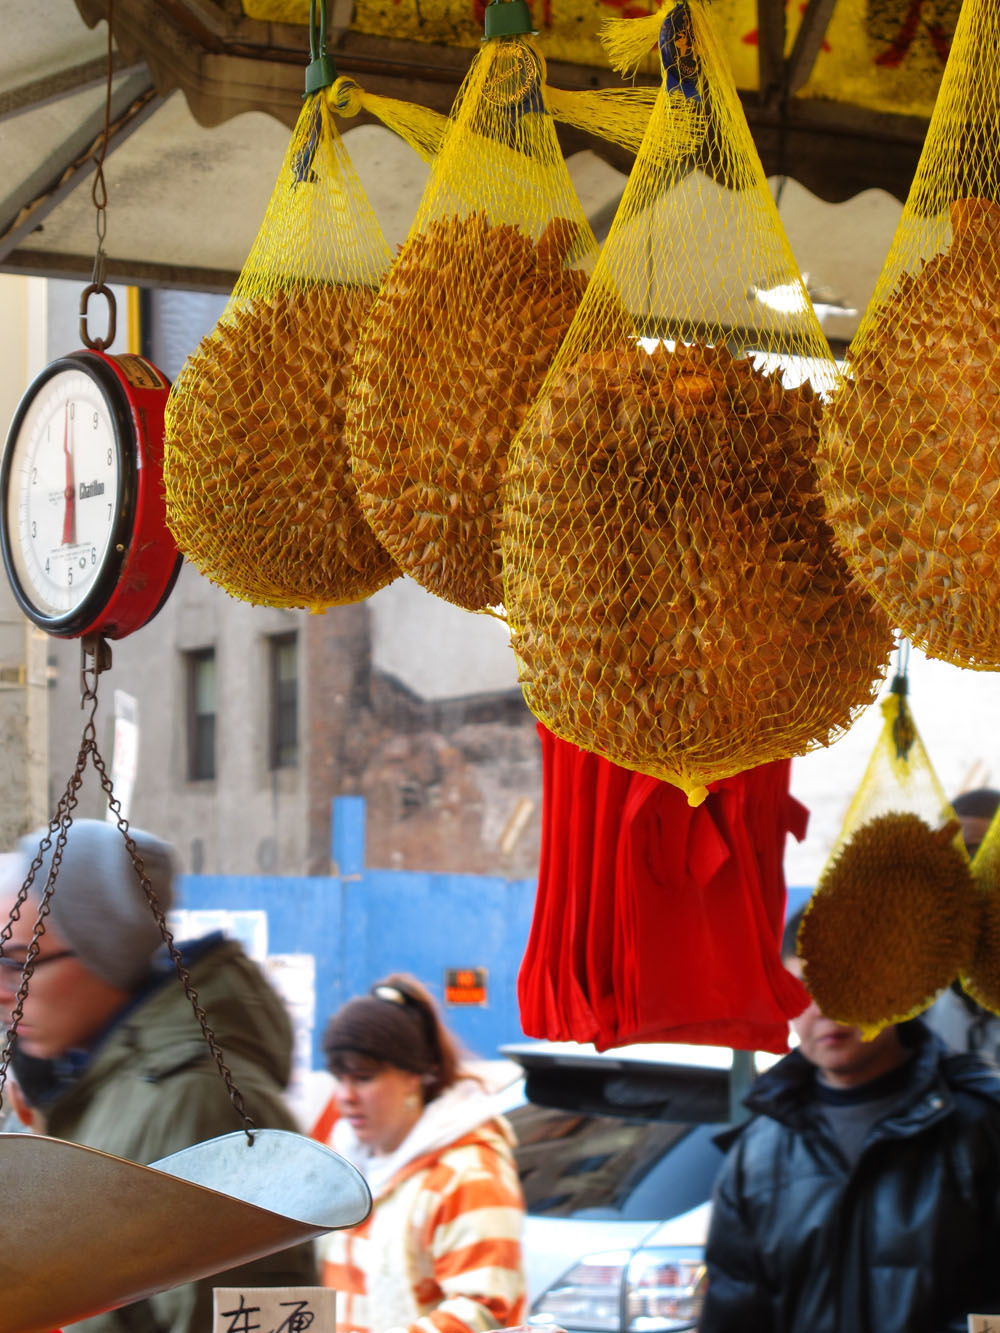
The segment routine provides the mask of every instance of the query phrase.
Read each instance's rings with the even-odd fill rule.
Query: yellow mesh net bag
[[[914,724],[906,696],[906,674],[896,676],[891,692],[882,704],[883,727],[866,770],[800,925],[797,942],[805,983],[825,1016],[861,1029],[867,1038],[926,1009],[970,960],[979,923],[979,903],[959,825]]]
[[[446,135],[406,241],[378,295],[356,356],[348,413],[348,438],[355,484],[372,530],[400,569],[440,597],[473,612],[499,607],[502,600],[498,497],[505,475],[507,451],[578,308],[596,253],[596,242],[573,188],[556,136],[552,112],[615,136],[614,121],[624,111],[618,132],[633,138],[634,113],[648,120],[649,99],[642,93],[628,106],[554,91],[546,86],[544,57],[530,32],[530,16],[522,0],[488,6],[486,37],[456,98]]]
[[[820,478],[837,540],[855,574],[904,635],[930,655],[958,665],[982,669],[1000,669],[1000,508],[994,501],[1000,482],[1000,207],[1000,181],[996,145],[1000,129],[1000,9],[994,0],[965,0],[915,179],[880,280],[847,356],[846,380],[823,419]]]
[[[392,257],[331,116],[368,110],[402,133],[425,157],[440,140],[444,118],[418,108],[367,95],[352,80],[340,79],[306,97],[263,221],[238,282],[216,326],[187,361],[172,389],[166,415],[164,471],[168,523],[181,551],[204,574],[234,596],[254,603],[314,610],[363,599],[399,574],[365,521],[357,501],[343,434],[348,384],[359,334]]]
[[[512,452],[503,521],[504,598],[528,707],[557,735],[619,763],[672,781],[698,803],[712,780],[831,741],[873,697],[892,645],[890,627],[869,598],[851,582],[825,522],[814,469],[821,395],[838,375],[779,220],[728,68],[704,4],[692,2],[615,26],[611,46],[625,68],[659,38],[665,78],[623,199],[580,308]]]
[[[994,1013],[1000,1014],[1000,807],[994,815],[972,862],[972,873],[977,893],[977,926],[974,946],[961,971],[960,979],[966,992],[981,1005]]]

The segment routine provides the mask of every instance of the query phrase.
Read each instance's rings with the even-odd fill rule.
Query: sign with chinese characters
[[[985,1315],[969,1314],[968,1319],[968,1333],[1000,1333],[1000,1315]]]
[[[444,990],[444,1000],[448,1005],[472,1005],[485,1006],[487,1002],[487,970],[485,967],[445,969]]]
[[[322,1287],[272,1287],[268,1288],[215,1288],[213,1333],[307,1333],[334,1333],[336,1291]]]

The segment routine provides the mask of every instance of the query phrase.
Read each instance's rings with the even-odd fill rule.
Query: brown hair
[[[432,1101],[459,1078],[460,1051],[455,1039],[442,1022],[433,999],[423,985],[409,974],[392,974],[373,985],[368,994],[350,999],[330,1019],[323,1035],[322,1044],[328,1067],[334,1075],[370,1072],[389,1066],[424,1075],[424,1103]]]

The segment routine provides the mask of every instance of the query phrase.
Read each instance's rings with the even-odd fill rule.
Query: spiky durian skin
[[[892,639],[889,623],[855,582],[835,549],[818,492],[814,463],[820,405],[809,384],[791,389],[722,345],[695,344],[643,351],[631,338],[567,360],[554,374],[520,438],[505,494],[502,540],[505,598],[528,707],[559,736],[621,764],[677,783],[689,793],[742,769],[831,742],[876,693]]]
[[[381,288],[354,362],[347,423],[352,473],[364,513],[376,535],[402,571],[435,595],[473,612],[499,605],[503,600],[499,524],[508,450],[574,317],[588,280],[585,271],[565,266],[582,228],[566,218],[553,218],[536,242],[514,225],[490,223],[485,212],[443,217],[408,239]]]
[[[871,820],[858,830],[823,873],[800,926],[797,943],[806,985],[822,1012],[839,1022],[860,1028],[868,1038],[889,1024],[914,1016],[931,1003],[935,995],[955,978],[974,949],[979,901],[967,858],[954,841],[958,826],[954,820],[936,831],[913,813],[889,813]]]
[[[248,302],[226,313],[189,360],[173,388],[166,415],[164,478],[168,523],[181,551],[202,573],[236,597],[257,604],[315,609],[363,600],[400,574],[365,522],[351,475],[344,433],[347,391],[357,336],[376,294],[371,288],[321,285],[310,288],[291,287]]]
[[[915,272],[902,277],[879,316],[876,333],[851,351],[851,376],[824,414],[818,460],[829,520],[850,567],[904,635],[931,656],[981,670],[1000,666],[1000,599],[990,594],[1000,578],[1000,509],[994,499],[1000,487],[1000,453],[995,446],[1000,408],[1000,207],[987,200],[967,199],[952,203],[953,242]]]

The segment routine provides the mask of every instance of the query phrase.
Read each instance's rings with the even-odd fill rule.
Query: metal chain
[[[32,938],[27,951],[15,1003],[5,1035],[4,1047],[0,1057],[0,1106],[4,1105],[3,1096],[10,1061],[41,942],[45,932],[45,919],[50,913],[50,902],[66,842],[66,832],[71,824],[73,808],[77,805],[76,795],[81,785],[87,757],[82,747],[74,771],[60,800],[55,814],[32,862],[9,917],[0,934],[0,957],[4,952],[4,946],[9,942],[15,922],[20,919],[21,912],[45,855],[52,846],[52,835],[58,833],[56,846],[34,925]]]
[[[0,1107],[13,1048],[45,926],[69,830],[88,759],[93,763],[144,893],[185,992],[227,1090],[229,1101],[242,1121],[249,1144],[253,1146],[255,1125],[245,1108],[244,1099],[232,1075],[176,945],[118,801],[96,738],[97,689],[99,674],[111,664],[110,648],[100,634],[82,639],[81,708],[90,707],[75,768],[37,852],[6,924],[0,932],[0,957],[9,938],[47,851],[52,847],[52,834],[57,832],[56,843],[31,942],[28,948],[17,997],[0,1060]],[[88,654],[93,657],[93,666],[88,666]]]
[[[107,225],[106,211],[108,200],[107,188],[103,167],[109,141],[113,74],[113,0],[107,0],[107,69],[104,126],[96,162],[96,167],[92,188],[92,199],[96,212],[97,247],[94,264],[92,283],[98,287],[103,286],[105,273],[105,260],[104,243]]]
[[[95,207],[97,242],[91,282],[81,295],[80,312],[80,331],[84,345],[93,350],[103,351],[113,343],[116,331],[116,311],[114,294],[105,282],[106,262],[104,243],[106,237],[108,192],[103,168],[111,133],[111,109],[114,62],[113,39],[113,0],[108,0],[107,19],[108,31],[106,89],[104,124],[95,164],[95,173],[92,185],[92,200]],[[108,325],[104,338],[93,338],[89,332],[88,319],[89,297],[95,293],[104,296],[108,304]]]

